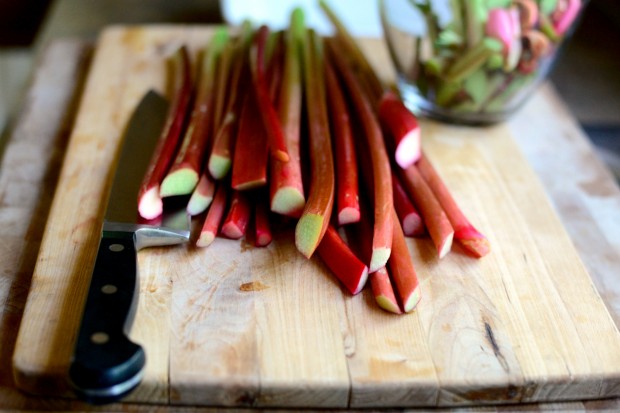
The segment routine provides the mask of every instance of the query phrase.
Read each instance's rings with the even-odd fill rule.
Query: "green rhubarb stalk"
[[[241,109],[243,98],[239,91],[246,87],[243,78],[249,77],[249,69],[247,65],[247,55],[253,31],[250,23],[246,21],[242,24],[241,32],[234,45],[233,58],[230,76],[226,92],[227,96],[225,109],[222,116],[223,118],[215,133],[212,148],[207,165],[208,171],[215,179],[222,179],[229,173],[232,163],[232,157],[234,146],[239,113]]]
[[[228,30],[222,27],[217,29],[208,46],[201,62],[198,83],[198,90],[188,127],[174,162],[161,184],[160,193],[162,197],[184,195],[191,194],[198,183],[204,157],[209,145],[210,125],[212,121],[210,111],[214,102],[215,86],[214,82],[217,64],[221,54],[229,39]]]
[[[327,229],[334,202],[335,182],[332,148],[326,102],[326,97],[324,75],[324,60],[322,40],[313,30],[308,30],[304,44],[303,51],[304,82],[309,135],[310,181],[309,196],[295,230],[295,241],[297,249],[306,257],[311,257],[321,241]]]
[[[444,75],[445,80],[452,83],[459,82],[466,78],[482,66],[493,54],[501,52],[503,48],[502,42],[494,38],[487,37],[471,48],[466,50],[446,71]]]
[[[190,104],[192,92],[192,83],[189,54],[186,47],[182,46],[174,52],[168,61],[171,73],[172,85],[172,97],[164,126],[139,190],[138,197],[138,212],[144,219],[154,219],[163,213],[163,202],[161,196],[161,183],[174,159],[175,153],[185,125],[186,112]]]
[[[305,205],[305,198],[302,177],[300,157],[300,133],[302,106],[302,85],[301,52],[305,35],[304,15],[302,9],[296,7],[291,15],[289,28],[285,34],[285,56],[281,87],[277,102],[277,109],[289,154],[289,162],[283,162],[275,158],[271,158],[270,169],[270,208],[273,212],[284,215],[296,217],[300,216]]]

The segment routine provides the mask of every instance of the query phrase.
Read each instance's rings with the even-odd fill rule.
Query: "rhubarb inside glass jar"
[[[384,36],[398,76],[398,88],[407,106],[416,114],[449,122],[475,125],[496,123],[505,120],[521,106],[549,73],[564,43],[569,37],[589,0],[379,0]]]

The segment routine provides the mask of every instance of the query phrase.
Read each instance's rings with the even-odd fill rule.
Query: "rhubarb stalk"
[[[242,107],[243,99],[239,92],[244,88],[244,83],[243,78],[250,75],[247,63],[247,55],[250,41],[253,32],[250,24],[246,21],[242,28],[240,37],[236,41],[234,46],[233,61],[229,80],[226,93],[227,94],[226,107],[220,123],[217,127],[214,137],[212,148],[208,162],[208,172],[216,179],[222,179],[228,174],[232,163],[232,157],[237,128],[239,113]]]
[[[409,168],[399,170],[402,184],[417,206],[422,216],[425,225],[437,250],[439,258],[442,258],[450,251],[454,235],[454,230],[442,207],[415,165],[411,165]]]
[[[336,203],[338,224],[343,225],[360,221],[360,213],[358,183],[358,168],[348,108],[343,93],[342,88],[329,61],[325,63],[326,87],[328,94],[329,109],[334,143],[336,172]]]
[[[361,257],[364,262],[369,262],[372,254],[372,222],[372,215],[368,213],[365,203],[361,202],[361,218],[359,222],[353,225],[347,226],[347,238],[353,249],[356,254]],[[376,271],[369,274],[369,280],[374,298],[378,306],[386,311],[397,314],[402,314],[402,311],[397,300],[389,274],[386,267],[381,267]]]
[[[386,265],[391,249],[393,227],[392,218],[393,201],[390,164],[380,126],[368,98],[358,84],[350,67],[338,51],[334,50],[332,44],[328,43],[330,55],[346,87],[356,112],[359,114],[365,140],[363,151],[369,153],[371,165],[362,164],[360,168],[372,168],[372,182],[366,184],[372,195],[374,210],[373,252],[369,267],[371,273]]]
[[[245,99],[241,113],[235,147],[231,183],[233,189],[240,190],[244,190],[266,185],[267,181],[267,169],[268,149],[266,133],[262,122],[259,108],[253,90],[246,94]]]
[[[248,195],[241,191],[233,191],[228,212],[221,229],[221,234],[226,237],[232,239],[239,239],[244,236],[250,219],[251,209],[250,201]]]
[[[388,261],[388,267],[397,291],[403,311],[407,313],[413,310],[418,303],[421,297],[419,283],[403,231],[397,219],[394,219],[394,226],[392,248],[392,252]],[[394,210],[393,214],[396,214]]]
[[[255,246],[260,247],[267,247],[272,241],[272,234],[269,216],[268,200],[266,196],[261,193],[257,198],[254,207],[254,214]]]
[[[252,75],[254,89],[262,118],[267,135],[270,152],[275,158],[285,162],[289,161],[289,156],[281,124],[270,97],[269,88],[269,83],[266,77],[265,49],[269,35],[269,28],[263,25],[258,30],[252,43],[250,51],[250,64]]]
[[[191,216],[197,215],[205,211],[210,205],[213,199],[215,188],[215,181],[207,174],[202,174],[200,179],[189,200],[186,209]]]
[[[163,181],[161,185],[161,197],[191,194],[198,182],[205,153],[208,147],[211,131],[210,123],[215,121],[212,113],[215,100],[215,78],[217,65],[223,50],[229,39],[227,28],[219,28],[215,33],[205,51],[201,62],[198,83],[198,91],[187,129],[175,160]]]
[[[309,258],[320,243],[327,229],[334,199],[335,183],[332,151],[326,102],[324,75],[324,59],[321,38],[313,31],[309,29],[304,46],[304,80],[309,136],[310,180],[309,195],[302,214],[296,226],[295,239],[297,249],[305,256]]]
[[[404,234],[407,236],[419,236],[423,234],[425,230],[423,221],[414,205],[400,182],[399,177],[393,173],[392,178],[394,206]]]
[[[226,210],[228,199],[228,187],[227,183],[220,183],[217,187],[214,198],[207,213],[198,239],[196,243],[197,247],[205,247],[211,244],[217,235]]]
[[[172,55],[169,60],[172,82],[172,98],[165,124],[145,175],[138,194],[138,212],[144,219],[153,219],[159,216],[163,210],[163,204],[160,192],[160,184],[173,161],[185,122],[186,113],[190,103],[192,92],[192,83],[188,50],[183,46]]]
[[[441,205],[454,229],[454,237],[460,245],[464,247],[466,251],[475,257],[480,258],[486,255],[490,252],[490,244],[483,234],[480,233],[469,221],[463,213],[439,175],[426,156],[423,154],[417,165],[420,174],[428,185]]]
[[[285,58],[280,91],[277,104],[279,118],[281,123],[289,155],[289,162],[283,162],[275,158],[271,158],[270,169],[270,207],[273,212],[284,215],[295,217],[299,217],[303,210],[305,203],[300,157],[300,133],[302,102],[301,59],[300,53],[305,34],[304,16],[302,10],[297,8],[293,11],[289,28],[285,35]]]
[[[416,118],[406,107],[404,104],[392,91],[384,93],[379,103],[378,115],[387,136],[391,138],[391,148],[394,152],[394,157],[396,162],[401,168],[405,168],[416,162],[420,158],[421,152],[421,137],[420,128]]]
[[[322,240],[317,249],[317,253],[332,272],[347,289],[351,294],[356,295],[362,290],[368,278],[368,269],[366,265],[358,259],[348,246],[342,239],[335,228],[329,225]]]

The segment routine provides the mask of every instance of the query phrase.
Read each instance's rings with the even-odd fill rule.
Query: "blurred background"
[[[228,22],[233,24],[250,15],[256,22],[265,22],[274,26],[283,25],[288,17],[290,3],[303,5],[307,11],[308,22],[320,31],[329,30],[329,26],[317,8],[315,0],[284,1],[280,0],[85,0],[0,0],[0,132],[5,140],[12,120],[18,112],[33,69],[36,64],[36,56],[44,46],[58,37],[78,37],[94,41],[102,28],[112,23],[179,23],[202,24]],[[551,81],[596,147],[598,153],[618,178],[620,174],[620,10],[617,0],[591,0],[580,24],[552,72]],[[377,0],[338,0],[331,3],[355,35],[376,37],[381,35],[378,13]]]

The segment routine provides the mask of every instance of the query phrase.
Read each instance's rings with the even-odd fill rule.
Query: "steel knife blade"
[[[117,401],[132,391],[141,382],[146,361],[144,348],[128,339],[138,295],[138,285],[137,251],[146,247],[179,244],[189,240],[190,230],[190,220],[182,203],[166,202],[164,208],[164,213],[159,219],[148,221],[141,219],[138,214],[138,191],[163,127],[169,105],[165,98],[153,91],[148,91],[136,107],[127,124],[113,182],[111,186],[96,259],[86,302],[69,371],[69,381],[78,396],[86,401],[97,404]]]

